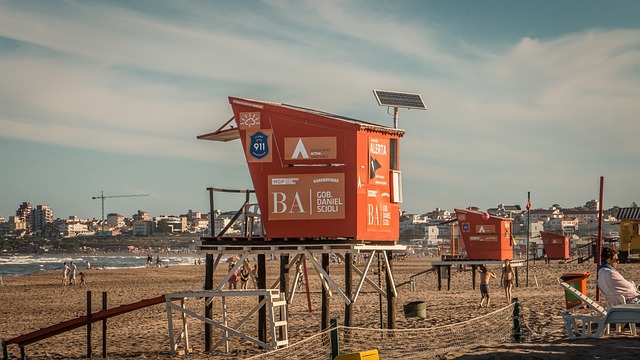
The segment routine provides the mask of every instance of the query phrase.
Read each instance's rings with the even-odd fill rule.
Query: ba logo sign
[[[254,157],[258,159],[262,159],[269,154],[268,139],[268,135],[261,132],[258,132],[250,136],[251,141],[250,146],[249,153]]]

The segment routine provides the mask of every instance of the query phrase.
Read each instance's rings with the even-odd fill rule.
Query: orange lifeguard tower
[[[215,132],[199,136],[197,139],[225,141],[240,139],[255,191],[265,232],[264,240],[302,238],[341,240],[397,242],[399,235],[399,212],[402,199],[399,157],[399,139],[405,133],[401,129],[386,127],[325,112],[279,103],[229,97],[234,116]]]
[[[394,252],[406,251],[406,246],[396,244],[399,237],[399,216],[402,191],[399,155],[399,140],[405,132],[397,127],[398,108],[426,109],[419,94],[373,90],[380,106],[394,107],[394,124],[392,128],[321,111],[280,103],[229,97],[234,115],[216,131],[197,137],[202,140],[227,141],[240,139],[255,190],[236,190],[209,188],[211,213],[215,212],[213,194],[217,191],[243,193],[247,196],[243,207],[231,221],[238,219],[241,212],[245,214],[245,234],[231,236],[225,235],[228,225],[219,233],[201,237],[197,251],[206,253],[205,289],[222,290],[227,278],[214,285],[213,273],[224,255],[237,255],[241,258],[230,271],[237,270],[249,257],[257,256],[257,289],[267,289],[266,254],[277,255],[280,259],[279,290],[289,301],[295,292],[289,283],[289,270],[305,258],[316,269],[322,283],[321,330],[329,327],[329,294],[333,290],[345,304],[345,326],[351,326],[353,307],[373,260],[377,258],[380,269],[384,265],[387,307],[387,328],[395,329],[396,289],[392,274]],[[344,290],[329,274],[330,253],[343,259],[345,270]],[[352,273],[356,270],[353,255],[367,253],[367,262],[358,287],[353,291]],[[267,337],[266,310],[263,306],[258,315],[258,337],[264,343]],[[263,230],[257,235],[248,230],[247,219],[260,220]],[[255,193],[259,210],[248,213],[250,193]],[[211,325],[205,324],[205,351],[209,350]],[[208,304],[204,316],[210,318],[213,312]],[[308,289],[307,300],[311,301]]]
[[[570,258],[569,253],[569,237],[549,232],[539,231],[543,242],[544,249],[546,253],[548,259],[553,260],[565,260]]]
[[[468,260],[499,260],[512,259],[513,255],[513,243],[511,231],[511,219],[494,216],[478,211],[463,209],[455,209],[459,225],[460,233],[463,239],[467,254]]]

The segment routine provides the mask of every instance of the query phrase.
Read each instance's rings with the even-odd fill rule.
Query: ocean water
[[[139,268],[146,267],[147,258],[147,254],[92,255],[50,254],[37,254],[33,255],[0,255],[0,276],[15,276],[28,274],[40,271],[61,269],[63,263],[73,261],[78,270],[86,270],[88,261],[93,268],[103,268],[107,269],[126,268]],[[180,265],[193,265],[195,261],[199,259],[204,263],[204,255],[194,254],[168,254],[160,254],[160,259],[163,265],[173,266]],[[153,261],[155,265],[157,254],[153,254]]]

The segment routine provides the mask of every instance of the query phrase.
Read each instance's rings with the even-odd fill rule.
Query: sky
[[[232,116],[228,96],[278,102],[310,108],[393,127],[393,111],[378,105],[371,90],[380,89],[421,94],[429,110],[399,109],[399,127],[407,131],[401,141],[401,167],[403,179],[403,210],[414,213],[474,206],[484,209],[503,204],[525,205],[529,191],[533,208],[575,207],[599,197],[600,177],[604,177],[604,209],[640,201],[640,1],[620,1],[420,1],[70,1],[0,0],[0,215],[8,219],[23,202],[51,205],[55,217],[101,218],[101,199],[91,199],[104,193],[105,213],[116,212],[128,217],[142,209],[152,216],[185,214],[188,210],[209,212],[208,188],[253,189],[239,140],[227,143],[196,140],[196,136],[214,131]],[[216,194],[216,209],[237,210],[244,199],[242,195]]]

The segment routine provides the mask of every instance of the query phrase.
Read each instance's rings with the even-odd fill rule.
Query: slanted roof
[[[225,142],[235,140],[240,138],[238,128],[234,127],[233,124],[234,117],[231,117],[227,122],[223,124],[220,128],[213,132],[197,136],[197,139],[202,140],[220,141]]]
[[[618,211],[617,219],[620,220],[640,220],[640,207],[627,207],[625,208],[620,208]]]
[[[244,105],[252,106],[262,108],[262,105],[274,106],[324,117],[349,123],[358,125],[363,130],[367,130],[399,136],[404,136],[405,130],[380,125],[322,111],[281,103],[258,100],[239,98],[234,98],[230,97],[230,101]],[[234,117],[232,117],[216,131],[209,133],[197,136],[197,139],[227,142],[240,138],[238,128],[234,126]]]

